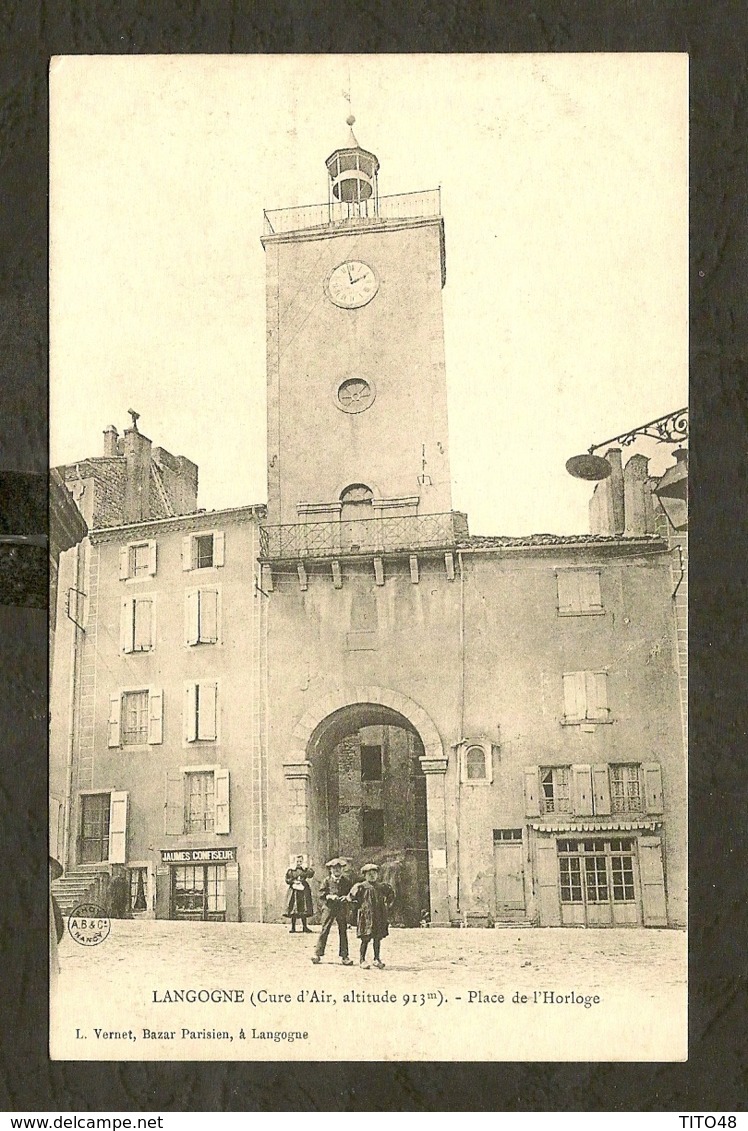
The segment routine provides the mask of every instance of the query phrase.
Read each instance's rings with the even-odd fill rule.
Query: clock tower
[[[380,198],[378,187],[379,160],[356,141],[350,116],[348,141],[327,158],[328,200],[325,204],[266,211],[263,242],[266,254],[268,425],[268,526],[333,522],[348,518],[443,515],[451,511],[443,321],[441,291],[445,281],[444,229],[438,190]]]

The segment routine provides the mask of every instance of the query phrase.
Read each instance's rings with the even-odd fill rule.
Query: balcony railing
[[[393,516],[361,520],[342,520],[313,523],[301,523],[260,527],[261,557],[266,560],[318,558],[331,558],[342,556],[444,548],[448,549],[467,532],[464,516],[457,511],[437,514],[412,516]]]
[[[373,198],[361,204],[361,215],[356,210],[358,206],[335,202],[277,209],[264,211],[264,235],[271,235],[329,226],[364,226],[370,223],[407,218],[435,218],[441,216],[440,188],[409,193],[379,197],[377,214]]]

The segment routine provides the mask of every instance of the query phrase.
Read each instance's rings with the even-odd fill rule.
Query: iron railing
[[[430,548],[448,548],[455,545],[458,538],[463,536],[464,516],[457,511],[437,514],[410,516],[393,516],[371,519],[342,520],[313,523],[300,523],[260,527],[261,556],[264,560],[319,558],[398,551],[415,551]]]
[[[358,210],[359,206],[335,202],[277,209],[264,211],[264,235],[271,235],[333,225],[349,226],[354,227],[370,223],[391,220],[395,221],[404,218],[420,218],[439,217],[441,213],[440,188],[409,193],[378,197],[378,213],[373,199],[360,205],[361,214]]]

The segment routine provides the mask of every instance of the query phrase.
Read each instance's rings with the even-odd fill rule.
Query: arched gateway
[[[378,687],[362,687],[327,696],[302,718],[293,733],[297,744],[284,768],[291,791],[291,852],[308,852],[316,862],[339,854],[349,859],[354,872],[368,859],[380,864],[383,878],[396,889],[393,922],[416,927],[427,909],[435,921],[445,921],[446,869],[444,778],[447,762],[439,734],[429,716],[415,702],[400,693]]]

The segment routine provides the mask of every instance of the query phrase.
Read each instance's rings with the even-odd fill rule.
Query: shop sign
[[[162,850],[162,863],[169,864],[169,863],[180,864],[222,862],[231,862],[236,861],[237,848],[206,849]]]

